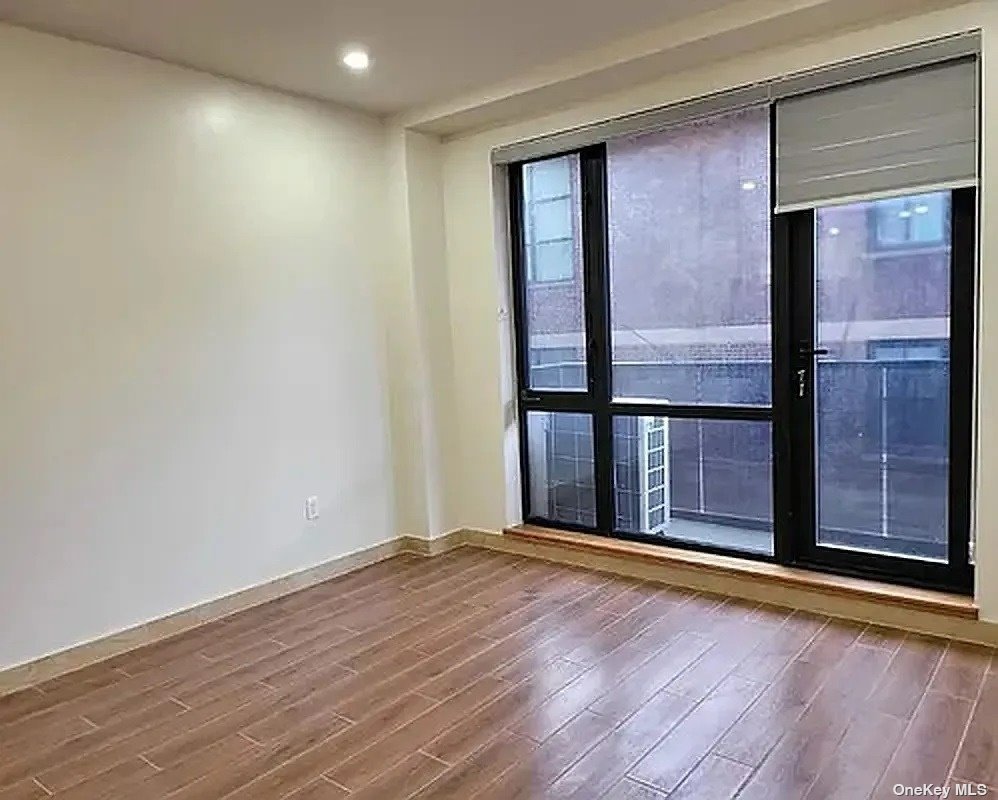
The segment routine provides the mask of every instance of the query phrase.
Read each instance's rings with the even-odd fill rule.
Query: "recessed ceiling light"
[[[912,216],[912,212],[909,210],[903,210],[898,213],[898,217],[904,219],[910,218]]]
[[[216,133],[221,133],[232,125],[236,117],[234,106],[223,96],[206,100],[198,109],[201,123]]]
[[[747,180],[741,183],[741,189],[744,191],[751,191],[757,189],[757,183],[752,180]]]
[[[350,70],[354,72],[362,72],[367,70],[370,65],[370,59],[368,54],[364,49],[358,48],[352,48],[345,52],[342,59],[342,63]]]
[[[929,209],[928,205],[919,205],[914,208],[914,212],[920,215],[928,213]]]
[[[837,227],[833,227],[829,228],[828,232],[830,236],[836,236],[840,234],[840,229]]]

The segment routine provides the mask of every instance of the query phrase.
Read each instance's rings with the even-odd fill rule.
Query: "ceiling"
[[[0,0],[0,20],[149,56],[262,85],[353,106],[378,114],[398,113],[512,79],[524,73],[652,28],[729,5],[731,0],[417,0],[86,0]],[[373,61],[370,73],[353,76],[339,65],[344,47],[357,43],[368,47]]]

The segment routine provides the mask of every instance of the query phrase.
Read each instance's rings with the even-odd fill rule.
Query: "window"
[[[609,142],[607,148],[610,286],[613,394],[618,398],[648,398],[680,403],[733,404],[768,404],[770,396],[771,325],[770,318],[769,123],[768,108],[754,108],[673,127],[667,130]]]
[[[606,143],[571,155],[520,164],[511,175],[511,196],[518,201],[513,218],[519,303],[517,319],[525,504],[528,519],[623,535],[686,542],[703,548],[771,556],[774,551],[772,495],[771,322],[769,108],[753,107]],[[559,241],[571,268],[558,271],[539,266],[536,247]],[[643,403],[656,405],[646,412],[627,407]]]
[[[949,219],[918,227],[912,220],[930,218],[940,210],[950,213],[950,192],[834,206],[816,211],[817,241],[816,344],[829,353],[816,363],[815,419],[818,544],[824,546],[941,561],[947,560],[950,456],[950,326],[951,244]],[[894,230],[898,247],[888,263],[871,259],[864,245],[864,221],[872,218]],[[900,249],[900,236],[933,236],[945,232],[936,249]]]
[[[776,563],[966,592],[974,579],[969,560],[976,210],[974,65],[960,61],[785,97],[767,105],[745,105],[742,97],[685,105],[658,128],[645,120],[607,139],[566,154],[511,164],[509,176],[522,497],[525,522],[758,558]],[[924,107],[945,109],[945,131],[927,120]],[[898,195],[913,185],[919,194]]]
[[[888,250],[927,247],[946,247],[948,235],[949,206],[948,193],[934,193],[881,200],[869,204],[869,216],[871,228],[871,249]]]
[[[613,421],[614,475],[616,530],[725,549],[771,555],[773,550],[771,496],[771,431],[769,423],[673,419],[662,417],[617,417]]]
[[[531,506],[538,514],[554,521],[589,527],[595,526],[595,504],[592,419],[588,414],[529,412],[527,416],[528,443],[530,458],[530,488]]]
[[[526,355],[529,386],[534,389],[580,391],[585,388],[588,380],[586,364],[584,294],[581,237],[581,204],[579,155],[568,155],[524,164],[520,174],[522,198],[522,237],[520,250],[522,286],[520,290],[525,313],[524,325],[528,332],[529,343]]]
[[[524,172],[524,226],[526,250],[527,280],[533,283],[546,283],[570,280],[575,276],[576,254],[578,203],[573,189],[577,179],[574,174],[575,160],[567,156],[537,162],[528,165]]]

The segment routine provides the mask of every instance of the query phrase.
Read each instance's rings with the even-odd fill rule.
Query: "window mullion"
[[[611,389],[610,360],[609,299],[607,252],[608,217],[606,206],[606,169],[605,146],[597,145],[581,152],[581,179],[583,216],[582,227],[585,274],[585,298],[588,372],[590,377],[589,388],[593,402],[595,477],[597,509],[597,529],[608,533],[614,529],[613,435],[610,408]]]

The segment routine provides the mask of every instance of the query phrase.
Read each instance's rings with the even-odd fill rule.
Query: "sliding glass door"
[[[517,164],[509,168],[524,518],[527,522],[969,592],[973,568],[969,557],[976,206],[973,71],[963,61],[728,111]]]

